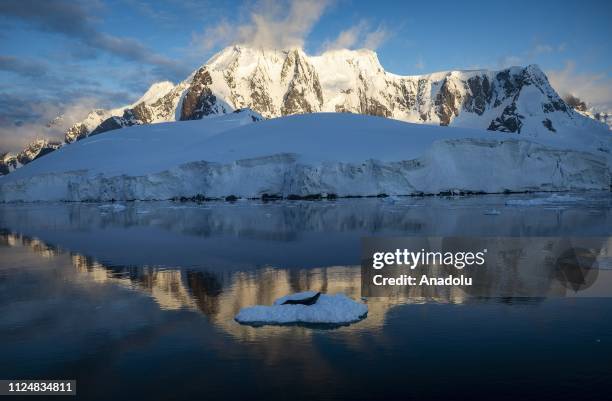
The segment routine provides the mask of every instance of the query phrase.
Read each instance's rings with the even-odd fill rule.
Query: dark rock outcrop
[[[214,109],[213,108],[216,103],[217,99],[210,88],[212,83],[212,79],[210,74],[206,67],[202,67],[195,73],[190,86],[187,92],[184,96],[181,109],[180,120],[191,120],[200,119],[205,116],[212,114]]]
[[[509,132],[513,133],[515,132],[520,133],[522,125],[523,125],[522,120],[523,116],[517,113],[516,108],[516,104],[512,103],[504,109],[503,113],[498,117],[492,121],[487,129],[489,130],[496,131]]]
[[[105,132],[121,128],[125,125],[122,122],[122,118],[118,117],[110,117],[102,122],[99,126],[90,133],[90,136],[96,135]]]

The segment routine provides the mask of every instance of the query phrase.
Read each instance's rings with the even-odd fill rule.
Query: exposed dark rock
[[[504,110],[501,115],[492,121],[487,129],[493,131],[512,132],[516,132],[520,133],[522,125],[522,120],[523,116],[517,113],[516,108],[516,104],[512,103],[511,105],[507,106]]]
[[[90,136],[96,135],[105,132],[121,128],[125,126],[120,123],[121,119],[118,117],[110,117],[102,122],[99,126],[90,133]]]
[[[193,196],[183,196],[171,198],[172,201],[185,202],[196,202],[198,203],[219,200],[219,198],[208,197],[203,194],[197,194]]]
[[[212,84],[212,78],[206,67],[202,67],[196,72],[189,88],[183,99],[181,111],[180,120],[192,120],[199,119],[212,113],[217,100],[215,95],[212,92],[209,86]]]
[[[523,85],[523,79],[522,75],[517,75],[511,74],[510,69],[506,69],[497,73],[496,78],[504,92],[504,95],[501,100],[511,97],[515,97],[520,91]]]
[[[127,120],[132,120],[136,121],[141,124],[147,124],[151,122],[153,118],[151,113],[147,107],[144,102],[138,103],[138,105],[131,109],[126,109],[124,112],[123,118]]]
[[[567,112],[567,107],[563,100],[559,99],[552,99],[551,102],[552,105],[555,110],[560,111]]]
[[[17,161],[16,156],[13,155],[8,153],[4,153],[0,155],[0,175],[4,175],[8,174],[12,171],[17,168]]]
[[[464,109],[470,112],[474,112],[479,115],[482,115],[486,109],[492,98],[493,92],[493,88],[489,81],[488,77],[481,78],[480,76],[474,76],[467,80],[469,91],[465,99],[464,105]]]
[[[392,82],[392,84],[400,95],[394,98],[393,101],[399,108],[408,110],[412,109],[416,106],[417,102],[417,95],[413,89],[413,83],[410,81],[402,81],[399,83]]]
[[[553,132],[556,132],[556,128],[555,130],[552,124],[552,121],[550,119],[546,119],[542,121],[543,125],[549,130]]]
[[[323,198],[321,194],[315,194],[301,195],[291,194],[287,196],[287,200],[320,200]]]
[[[303,305],[310,306],[316,303],[318,300],[321,294],[320,292],[317,292],[314,296],[296,300],[292,299],[286,300],[286,301],[281,304],[283,305]]]
[[[392,115],[391,111],[375,99],[368,98],[363,92],[360,97],[360,113],[370,115],[382,117],[389,117]]]
[[[39,159],[39,158],[48,154],[56,150],[57,148],[46,147],[42,149],[41,149],[39,153],[35,156],[33,160]]]
[[[445,126],[449,125],[453,115],[458,117],[459,111],[456,105],[461,99],[461,95],[450,87],[449,79],[445,78],[439,91],[435,99],[436,113],[440,120],[440,125]]]
[[[158,117],[163,117],[167,119],[173,116],[175,116],[176,112],[175,108],[175,104],[178,103],[178,99],[181,95],[181,91],[176,89],[171,91],[167,94],[163,96],[153,103],[151,104],[151,108],[155,109]]]
[[[301,57],[299,52],[296,50],[288,53],[281,74],[281,79],[288,79],[292,67],[293,69],[293,75],[283,99],[283,103],[281,107],[281,115],[289,115],[299,113],[311,113],[320,110],[323,103],[323,98],[322,91],[317,73],[311,65]],[[308,100],[309,94],[313,94],[317,102],[316,104],[310,104]]]
[[[335,105],[335,112],[342,113],[351,113],[351,111],[347,109],[345,105]]]
[[[80,123],[81,124],[76,124],[67,130],[65,134],[65,141],[68,143],[79,140],[86,137],[90,132],[84,124]]]
[[[263,77],[263,73],[258,68],[251,78],[249,84],[251,92],[251,108],[264,115],[274,115],[276,112],[272,99],[269,95],[270,90]]]
[[[282,200],[283,198],[283,196],[282,195],[274,194],[269,194],[265,193],[261,195],[261,200],[264,201],[269,201]]]
[[[56,150],[61,147],[63,143],[55,141],[41,140],[37,140],[25,147],[22,151],[15,155],[7,153],[0,155],[0,175],[5,175],[20,167],[48,154]]]

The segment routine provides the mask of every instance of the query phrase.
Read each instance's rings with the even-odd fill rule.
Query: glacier
[[[567,138],[535,140],[500,132],[409,123],[378,117],[345,113],[323,113],[296,115],[261,121],[253,111],[244,111],[198,120],[135,126],[91,136],[37,159],[8,175],[0,177],[0,201],[103,201],[160,200],[197,197],[203,199],[233,196],[238,198],[331,196],[356,196],[485,193],[536,191],[605,190],[610,188],[610,156],[582,141],[568,146]]]

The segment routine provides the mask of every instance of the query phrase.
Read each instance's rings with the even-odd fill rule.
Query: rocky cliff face
[[[566,131],[605,130],[606,126],[577,112],[566,104],[550,85],[546,76],[537,66],[514,67],[498,71],[479,70],[441,72],[417,76],[399,76],[385,71],[374,52],[367,50],[335,50],[316,56],[308,56],[300,49],[278,50],[266,50],[233,46],[220,52],[178,85],[165,82],[154,84],[144,96],[132,105],[112,110],[94,110],[84,120],[67,130],[65,141],[69,143],[91,135],[128,126],[168,121],[200,119],[210,115],[226,114],[238,109],[249,108],[268,118],[294,114],[318,112],[347,112],[381,116],[410,122],[484,129],[537,137],[561,133]]]
[[[57,149],[62,146],[62,142],[42,140],[37,140],[28,145],[25,149],[17,154],[5,153],[4,155],[0,155],[0,175],[8,174],[10,172],[20,167]]]

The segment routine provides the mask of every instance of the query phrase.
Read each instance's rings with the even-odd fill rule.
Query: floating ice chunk
[[[364,319],[368,311],[367,305],[353,300],[345,295],[340,293],[333,295],[321,294],[316,303],[312,305],[290,304],[282,305],[286,300],[298,300],[315,296],[316,292],[309,291],[289,295],[278,299],[270,306],[258,305],[242,308],[234,319],[242,324],[259,325],[311,324],[332,325],[344,325]]]
[[[104,212],[118,212],[122,211],[126,209],[126,206],[121,204],[104,204],[99,206],[99,209]]]
[[[584,201],[584,198],[578,197],[571,195],[565,195],[553,194],[552,196],[543,198],[525,199],[515,199],[506,201],[505,204],[507,206],[530,206],[553,205],[557,205],[568,204],[577,202]]]
[[[500,215],[501,213],[500,211],[495,209],[490,209],[492,210],[486,210],[484,213],[484,215]]]

